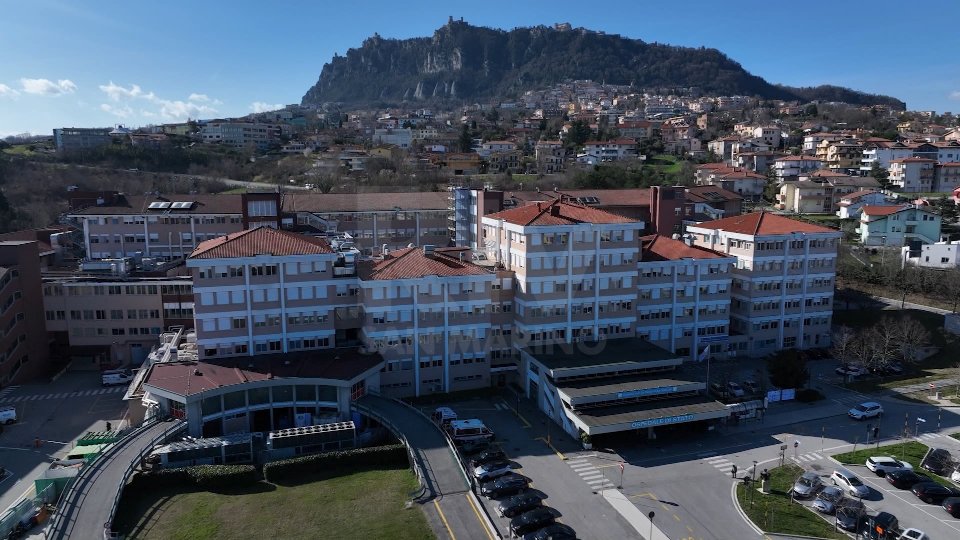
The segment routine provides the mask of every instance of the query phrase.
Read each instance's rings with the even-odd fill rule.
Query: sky
[[[131,127],[201,118],[237,116],[299,102],[334,53],[342,54],[376,32],[386,39],[428,36],[453,16],[475,25],[507,29],[561,22],[651,42],[719,49],[754,74],[773,82],[797,86],[833,84],[904,99],[911,110],[960,111],[960,1],[930,0],[921,8],[901,0],[777,2],[746,0],[734,4],[714,1],[593,3],[580,1],[490,0],[479,2],[364,0],[349,2],[215,0],[150,2],[103,0],[0,0],[0,136],[23,133],[48,134],[54,127],[103,127],[123,124]]]

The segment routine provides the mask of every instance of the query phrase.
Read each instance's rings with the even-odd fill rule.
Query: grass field
[[[118,509],[115,526],[126,538],[176,540],[249,539],[263,540],[275,538],[294,539],[334,538],[339,539],[386,539],[423,540],[435,538],[418,504],[405,509],[405,504],[418,486],[416,478],[409,469],[364,471],[291,486],[280,486],[262,482],[253,488],[236,493],[215,493],[200,491],[183,493],[172,489],[125,493]]]
[[[801,467],[794,465],[787,465],[771,469],[771,493],[765,495],[758,492],[753,487],[747,488],[742,483],[737,485],[737,495],[739,504],[753,522],[766,532],[808,536],[822,538],[842,540],[848,538],[844,535],[834,531],[832,526],[817,515],[800,504],[792,502],[788,493],[797,477],[804,471]]]
[[[920,463],[929,448],[927,445],[914,441],[889,445],[881,445],[879,449],[871,445],[861,450],[833,455],[834,459],[844,464],[864,465],[867,458],[874,456],[889,456],[909,462],[916,471],[921,471]],[[950,482],[932,473],[928,473],[932,480],[947,486],[953,486]]]

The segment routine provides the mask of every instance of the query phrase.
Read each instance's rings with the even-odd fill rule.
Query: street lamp
[[[651,510],[648,514],[648,517],[650,521],[650,530],[648,540],[652,540],[653,536],[653,520],[655,516],[655,512]]]
[[[758,461],[754,460],[751,474],[751,483],[755,482],[757,465],[758,465]]]

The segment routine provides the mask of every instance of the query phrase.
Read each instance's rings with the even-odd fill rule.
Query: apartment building
[[[42,310],[36,307],[43,305],[40,275],[40,256],[36,241],[11,240],[0,242],[0,388],[25,381],[44,372],[47,368],[48,343],[45,331]]]
[[[73,152],[96,148],[108,145],[112,143],[113,139],[111,135],[112,128],[58,128],[53,130],[53,135],[54,141],[57,151],[62,152]]]
[[[879,189],[880,185],[873,177],[850,176],[825,169],[812,172],[796,181],[786,181],[782,183],[776,196],[777,204],[777,209],[800,213],[834,213],[838,211],[843,197],[852,193],[866,189]]]
[[[230,194],[150,195],[119,195],[96,206],[89,206],[67,215],[82,228],[86,254],[88,259],[101,259],[139,256],[162,259],[182,258],[188,255],[203,241],[254,227],[264,226],[280,227],[280,201],[278,193],[246,193],[237,195]]]
[[[250,148],[260,150],[267,150],[271,144],[279,143],[281,135],[290,133],[290,126],[283,124],[272,124],[253,122],[211,122],[203,125],[200,130],[200,139],[207,144],[219,144],[236,148]]]
[[[585,154],[596,158],[601,162],[619,161],[638,157],[636,140],[623,138],[615,140],[605,141],[589,141],[584,144],[584,150]]]
[[[65,277],[45,276],[43,280],[43,311],[46,322],[46,331],[56,346],[69,349],[69,355],[81,365],[106,368],[141,364],[163,331],[174,325],[193,327],[194,305],[191,279],[181,277],[159,278],[121,278],[101,276],[77,276]]]
[[[527,346],[633,336],[637,295],[637,262],[640,257],[639,237],[644,228],[643,222],[559,198],[550,203],[536,203],[491,214],[482,218],[484,245],[487,257],[515,275],[515,303],[514,338]]]
[[[909,193],[926,193],[933,192],[935,187],[935,161],[931,159],[915,157],[896,159],[890,162],[888,181],[895,186],[897,191]],[[954,186],[948,186],[947,191],[951,191]]]
[[[535,146],[535,160],[537,164],[537,171],[541,174],[551,174],[563,171],[566,152],[564,147],[562,141],[538,141]]]
[[[940,239],[942,217],[925,208],[916,206],[894,205],[871,206],[866,204],[861,210],[859,226],[856,231],[860,236],[860,243],[867,246],[900,247],[908,244],[917,250],[920,245],[937,243]]]
[[[409,244],[446,246],[449,240],[451,221],[448,212],[449,205],[448,194],[442,192],[387,193],[326,194],[297,192],[284,194],[282,208],[287,217],[284,223],[285,227],[330,234],[349,234],[357,248],[367,255],[380,252],[385,244],[390,249],[402,248]]]
[[[778,158],[773,161],[772,167],[778,183],[789,180],[795,180],[800,176],[819,169],[823,167],[824,162],[814,157],[800,155],[802,156],[787,156]]]
[[[762,356],[784,348],[814,348],[830,346],[837,249],[841,233],[835,230],[802,222],[767,212],[758,212],[699,224],[686,227],[694,245],[737,258],[732,272],[730,322],[730,344],[739,355]]]

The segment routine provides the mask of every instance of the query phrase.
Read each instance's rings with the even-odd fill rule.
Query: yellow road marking
[[[477,518],[481,525],[489,540],[494,540],[489,530],[486,526],[481,516],[479,511],[476,506],[471,497],[467,493],[466,497]]]
[[[434,499],[434,503],[439,516],[440,516],[441,520],[448,532],[452,540],[456,540],[456,537],[451,529],[445,516],[438,503],[438,499]]]
[[[630,498],[649,498],[655,500],[656,500],[656,496],[654,494],[650,493],[641,493],[637,494],[628,496]]]
[[[671,510],[665,504],[661,503],[662,508],[666,511],[667,511]]]
[[[680,522],[681,520],[681,518],[675,513],[674,512],[673,516],[676,521]]]
[[[686,527],[688,531],[688,532],[692,534],[693,532],[693,530],[689,525],[687,526]]]
[[[561,460],[567,460],[567,457],[562,453],[555,448],[546,438],[540,437],[535,440],[539,440],[542,441],[550,447]]]

